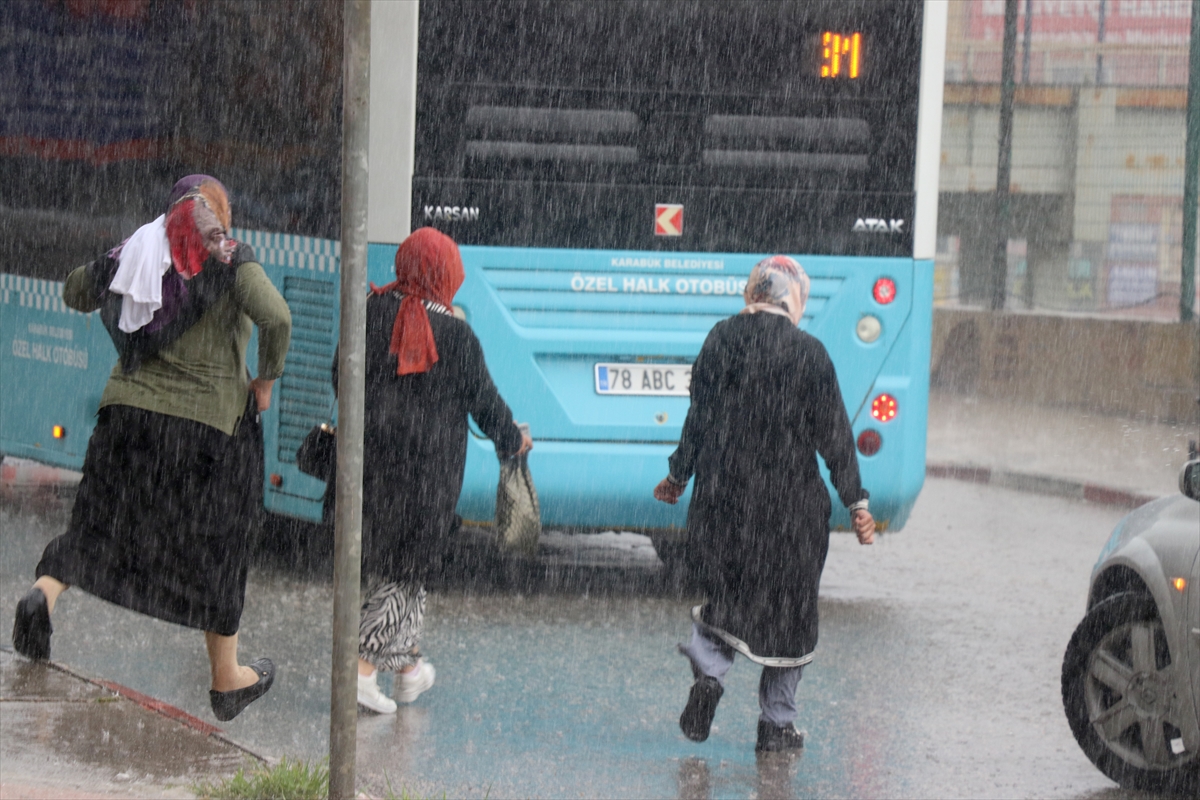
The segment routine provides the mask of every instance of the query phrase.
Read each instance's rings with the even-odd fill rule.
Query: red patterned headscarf
[[[191,175],[180,180],[173,189],[166,221],[166,232],[175,269],[187,280],[202,272],[204,262],[214,253],[208,243],[218,240],[226,257],[220,260],[227,261],[236,243],[226,239],[231,222],[230,206],[225,188],[218,180],[206,175]]]
[[[797,326],[801,321],[810,291],[810,278],[796,260],[784,255],[774,255],[760,261],[753,267],[744,292],[745,307],[741,313],[753,314],[763,312],[786,316]]]
[[[395,291],[403,295],[394,323],[388,352],[398,357],[397,375],[427,372],[437,361],[438,355],[427,311],[422,301],[431,301],[450,309],[455,294],[464,281],[464,270],[458,247],[451,238],[431,227],[423,227],[412,233],[398,248],[395,260],[397,281],[381,287],[371,286],[373,292],[380,295]]]

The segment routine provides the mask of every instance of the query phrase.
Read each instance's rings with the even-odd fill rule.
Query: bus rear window
[[[803,230],[777,245],[829,251],[829,235],[847,226],[813,217],[823,208],[844,215],[910,217],[913,182],[922,5],[921,0],[796,2],[681,0],[474,2],[427,0],[421,4],[413,224],[421,224],[424,206],[504,204],[505,230],[486,224],[500,215],[483,211],[484,224],[454,234],[467,243],[602,247],[764,247],[766,243],[740,245],[733,230],[746,222],[728,210],[737,199],[728,192],[782,193],[780,208],[806,207]],[[513,209],[547,205],[546,199],[609,212],[617,203],[678,202],[713,210],[703,241],[643,241],[597,222],[561,219],[562,224],[534,226]],[[889,198],[858,211],[851,195]],[[885,255],[878,242],[863,245]],[[760,194],[746,202],[772,202]],[[514,234],[514,224],[534,237]]]
[[[647,2],[460,2],[436,0],[422,4],[417,175],[487,179],[591,180],[697,186],[814,186],[831,177],[856,190],[911,190],[921,4],[917,2],[721,2],[654,0]],[[858,34],[856,77],[849,78],[849,46],[823,44],[824,35],[836,30],[839,43]],[[838,78],[820,75],[836,54]]]

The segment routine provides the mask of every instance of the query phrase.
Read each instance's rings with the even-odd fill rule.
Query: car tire
[[[1171,680],[1172,662],[1162,624],[1154,599],[1145,593],[1129,592],[1112,596],[1093,607],[1077,627],[1066,649],[1062,671],[1062,694],[1065,713],[1079,746],[1098,769],[1124,788],[1157,792],[1183,793],[1192,797],[1200,780],[1200,763],[1195,752],[1173,753],[1172,740],[1181,736],[1179,715],[1192,713],[1186,699],[1174,694]],[[1182,661],[1177,661],[1174,668],[1182,669]]]

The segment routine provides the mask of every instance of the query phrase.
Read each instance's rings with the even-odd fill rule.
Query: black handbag
[[[336,465],[336,428],[329,423],[322,423],[313,427],[305,437],[296,453],[296,462],[300,471],[324,481],[328,482],[334,473]]]

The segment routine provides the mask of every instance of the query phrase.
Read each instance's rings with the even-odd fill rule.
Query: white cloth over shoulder
[[[140,227],[122,246],[118,258],[118,268],[108,289],[123,296],[119,327],[124,332],[131,333],[140,329],[150,322],[156,312],[162,305],[162,277],[172,265],[170,247],[166,233],[166,216],[162,215],[153,221]]]

